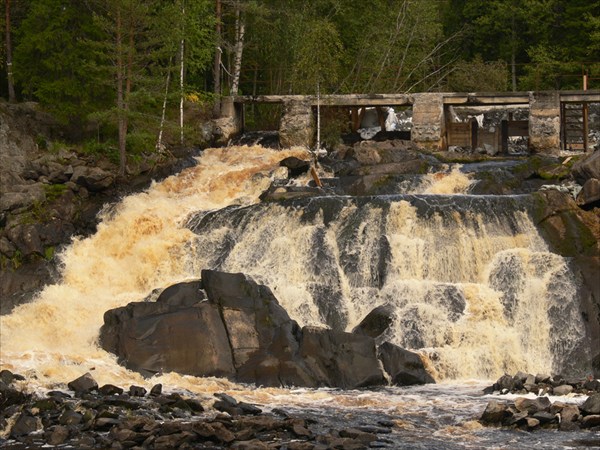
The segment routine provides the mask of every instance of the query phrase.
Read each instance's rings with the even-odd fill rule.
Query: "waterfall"
[[[140,377],[118,366],[113,357],[97,347],[96,342],[105,311],[146,297],[155,289],[198,276],[206,268],[245,273],[270,287],[289,314],[302,325],[320,325],[350,331],[377,305],[391,305],[394,319],[384,338],[421,353],[437,379],[492,378],[509,371],[552,372],[561,369],[569,353],[575,350],[583,335],[583,326],[575,308],[577,287],[565,259],[550,252],[529,217],[529,197],[501,197],[439,194],[456,191],[453,187],[435,188],[436,181],[469,187],[456,172],[434,179],[421,194],[372,197],[327,197],[259,204],[258,197],[277,175],[279,161],[288,156],[306,157],[306,150],[297,149],[279,152],[256,147],[205,150],[197,165],[105,210],[95,235],[78,239],[61,254],[62,277],[59,283],[45,287],[34,302],[16,308],[11,315],[0,317],[1,367],[34,375],[42,385],[49,386],[95,366],[99,383],[118,383],[125,379],[140,382]]]
[[[394,311],[393,324],[385,337],[400,346],[419,351],[425,356],[439,379],[490,378],[520,370],[548,373],[562,369],[562,356],[574,350],[585,333],[576,308],[576,285],[563,258],[550,252],[528,216],[528,196],[519,197],[416,195],[401,195],[369,198],[316,198],[309,201],[257,205],[198,215],[189,222],[196,235],[197,267],[212,267],[231,272],[244,272],[272,288],[276,296],[292,317],[302,325],[318,325],[351,331],[375,306],[390,305]],[[549,312],[557,307],[563,311],[553,318]],[[560,354],[553,353],[560,346]]]

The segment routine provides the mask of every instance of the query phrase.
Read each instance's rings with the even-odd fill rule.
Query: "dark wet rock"
[[[75,183],[82,186],[91,191],[94,192],[102,191],[111,187],[115,180],[114,175],[98,167],[79,166],[74,168],[71,180]]]
[[[561,396],[570,394],[574,389],[572,385],[567,384],[563,384],[553,388],[553,394]]]
[[[426,370],[422,360],[418,354],[404,349],[388,342],[379,346],[378,351],[378,355],[382,362],[385,370],[389,375],[393,384],[401,386],[431,383],[435,383],[434,379]]]
[[[559,413],[561,418],[561,422],[573,422],[577,421],[580,417],[580,412],[579,408],[575,405],[566,405],[560,409]]]
[[[61,425],[56,425],[48,438],[47,443],[52,446],[57,446],[62,444],[66,441],[69,436],[69,428]]]
[[[538,411],[533,414],[533,418],[539,420],[540,424],[544,424],[553,422],[557,422],[558,418],[553,414],[547,411]]]
[[[589,396],[586,400],[580,407],[581,410],[584,415],[593,415],[600,414],[600,393],[596,393]]]
[[[577,204],[583,208],[587,209],[600,206],[600,179],[595,178],[591,178],[586,181],[577,197]]]
[[[69,389],[73,390],[77,394],[81,394],[96,390],[98,389],[98,385],[90,373],[87,373],[68,383]]]
[[[83,415],[75,411],[71,410],[65,410],[59,419],[59,423],[66,426],[73,425],[77,425],[81,423],[83,419]]]
[[[300,159],[296,157],[289,157],[280,161],[280,166],[288,168],[290,177],[295,178],[307,172],[310,168],[310,162],[305,160]]]
[[[582,426],[582,428],[586,428],[599,427],[600,425],[600,415],[596,414],[594,415],[590,415],[583,417],[581,422]]]
[[[147,391],[144,387],[132,385],[130,387],[128,392],[130,396],[135,397],[143,397],[146,395]]]
[[[375,308],[364,317],[361,321],[352,331],[352,333],[368,336],[372,338],[376,338],[385,332],[393,322],[394,310],[391,305],[382,305]]]
[[[10,384],[14,381],[19,381],[26,380],[24,379],[26,378],[19,374],[15,374],[10,371],[6,369],[4,369],[0,371],[0,381],[1,381],[6,384]]]
[[[546,397],[538,397],[534,399],[520,397],[514,400],[515,408],[520,411],[526,411],[531,414],[542,411],[549,411],[551,404],[550,400]]]
[[[600,179],[600,151],[596,151],[583,157],[574,164],[571,170],[571,174],[580,185],[584,185],[586,181],[593,178]]]
[[[34,224],[20,224],[8,229],[7,234],[11,241],[21,253],[23,256],[28,257],[32,255],[44,255],[44,248],[39,233],[39,229],[40,225]]]
[[[583,388],[589,391],[595,391],[600,393],[600,380],[596,379],[591,379],[593,380],[586,380],[583,385]]]
[[[366,336],[358,336],[353,334],[313,327],[303,327],[300,351],[309,370],[316,375],[319,385],[334,386],[350,389],[387,384],[379,365],[376,355],[375,343],[373,339]]]
[[[15,438],[31,434],[39,429],[41,425],[36,417],[26,413],[21,413],[18,417],[11,429],[10,434],[11,437]]]
[[[106,384],[99,388],[98,391],[103,395],[119,395],[123,393],[123,389],[117,386],[115,386],[111,384]]]
[[[155,384],[151,389],[149,395],[152,396],[158,396],[162,394],[162,388],[163,388],[162,384]]]
[[[507,403],[494,400],[487,403],[487,405],[480,419],[481,422],[487,424],[499,424],[504,422],[504,421],[510,414]]]
[[[292,321],[266,286],[259,285],[242,274],[230,274],[213,271],[202,271],[202,285],[208,301],[181,304],[179,299],[174,306],[167,301],[134,303],[107,312],[101,332],[101,342],[104,348],[116,354],[127,367],[145,373],[154,373],[165,370],[200,376],[226,376],[239,381],[272,386],[325,386],[350,388],[381,384],[385,381],[376,356],[374,343],[371,338],[327,329],[299,328],[296,322]],[[175,295],[188,290],[193,298],[198,298],[198,284],[166,289],[161,296],[171,291]]]
[[[103,348],[118,355],[120,359],[128,368],[149,374],[159,373],[166,370],[198,376],[231,376],[234,372],[233,362],[225,328],[216,305],[205,303],[201,303],[194,307],[172,306],[167,303],[146,303],[140,302],[105,312],[105,323],[101,330],[101,343]]]
[[[260,200],[266,202],[275,201],[279,201],[313,197],[323,195],[324,193],[323,189],[319,187],[305,186],[282,186],[274,183],[264,192],[260,196]]]
[[[156,301],[158,303],[165,303],[171,306],[175,307],[179,306],[184,307],[190,307],[206,299],[206,297],[202,289],[202,284],[200,280],[195,280],[197,281],[183,282],[168,287],[161,292]]]

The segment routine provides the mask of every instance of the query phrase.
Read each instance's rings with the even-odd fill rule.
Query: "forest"
[[[3,0],[5,16],[2,26],[0,96],[9,101],[34,101],[72,129],[72,138],[88,142],[87,146],[117,149],[123,166],[125,154],[156,147],[156,129],[165,130],[165,139],[183,144],[194,140],[194,122],[219,115],[219,96],[236,94],[399,93],[438,91],[516,91],[582,88],[585,74],[589,90],[600,87],[600,0],[371,0],[364,2],[353,0]],[[269,121],[269,117],[249,117],[249,121]]]

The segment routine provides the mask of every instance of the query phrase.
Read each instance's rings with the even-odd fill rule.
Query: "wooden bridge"
[[[411,140],[422,147],[444,151],[449,145],[458,145],[476,147],[478,143],[485,141],[504,150],[509,136],[527,136],[529,149],[533,152],[556,154],[561,150],[570,150],[576,140],[578,150],[589,151],[588,138],[588,108],[590,103],[600,103],[600,90],[580,91],[544,91],[477,93],[426,93],[404,94],[359,94],[312,96],[288,95],[235,96],[222,98],[222,123],[230,135],[244,131],[245,104],[283,104],[279,133],[282,146],[299,145],[309,147],[313,145],[315,133],[315,114],[318,107],[334,107],[347,109],[355,128],[359,108],[374,107],[412,107],[412,121]],[[474,123],[458,123],[452,121],[451,109],[462,107],[490,108],[508,111],[517,108],[528,109],[528,121],[505,120],[492,137],[473,132]]]

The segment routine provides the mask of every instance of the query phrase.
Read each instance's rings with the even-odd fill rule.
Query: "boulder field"
[[[377,347],[375,338],[362,332],[351,333],[310,326],[300,327],[284,310],[268,287],[257,283],[245,275],[203,270],[200,280],[176,284],[164,290],[155,302],[138,302],[106,312],[100,334],[100,343],[104,349],[117,355],[122,365],[146,375],[174,371],[182,374],[225,377],[237,382],[250,383],[265,386],[335,387],[349,389],[388,384],[388,380],[397,385],[421,384],[435,382],[427,372],[419,356],[388,342]]]

